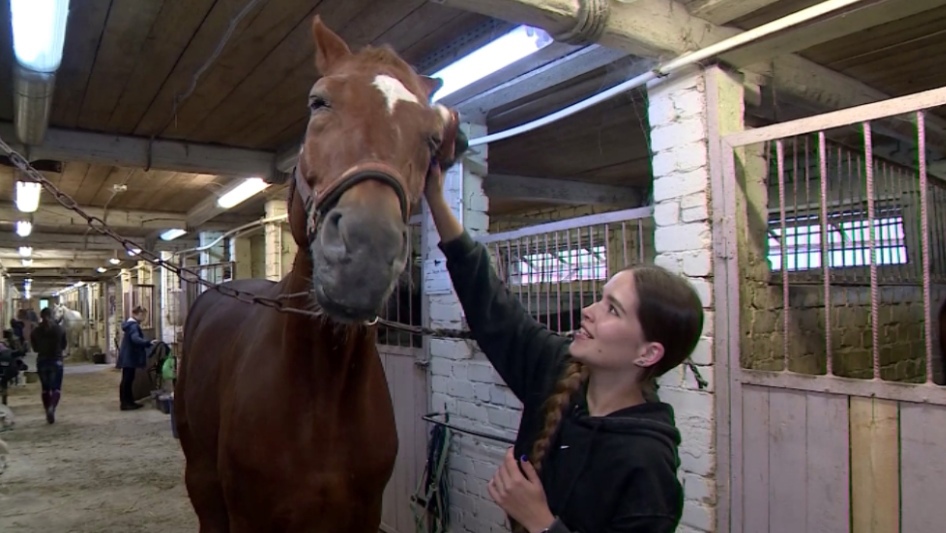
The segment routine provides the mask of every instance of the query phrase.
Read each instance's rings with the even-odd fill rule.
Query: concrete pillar
[[[660,399],[673,405],[683,442],[680,448],[681,478],[685,486],[686,498],[681,526],[688,531],[716,531],[717,489],[716,469],[714,352],[713,249],[710,191],[709,127],[718,127],[722,132],[743,129],[744,95],[741,80],[716,66],[705,70],[693,68],[648,87],[650,133],[654,184],[656,263],[686,276],[700,294],[706,314],[703,336],[691,358],[710,386],[700,391],[691,372],[683,366],[660,378]],[[715,123],[709,120],[711,114],[719,118]]]
[[[210,245],[214,243],[211,247],[200,252],[199,257],[199,265],[205,265],[218,264],[228,260],[228,251],[225,245],[225,239],[221,239],[223,232],[212,231],[198,233],[199,245],[201,247]],[[200,269],[201,277],[213,283],[218,283],[222,281],[222,269],[218,268],[210,268],[206,269]]]
[[[265,278],[270,280],[277,281],[283,278],[291,269],[297,247],[286,222],[272,222],[266,224],[264,229],[265,235]],[[288,212],[286,201],[281,199],[266,201],[265,208],[265,218],[271,218],[284,215]]]
[[[432,410],[450,413],[452,422],[492,433],[497,433],[505,429],[506,436],[513,437],[519,421],[521,406],[473,343],[459,340],[424,338],[429,360],[431,400]],[[456,434],[451,452],[449,474],[452,523],[457,525],[457,531],[505,531],[506,516],[488,495],[486,488],[490,477],[501,462],[505,447],[487,442],[475,443],[471,437]],[[443,255],[437,247],[439,240],[425,201],[422,231],[424,269],[423,284],[425,323],[434,328],[465,328],[463,314],[445,267]],[[483,190],[482,183],[488,164],[488,146],[472,147],[465,159],[450,170],[446,176],[445,193],[455,212],[472,237],[488,233],[488,199]],[[487,132],[485,126],[464,124],[470,138],[482,137]]]
[[[180,282],[178,277],[168,269],[163,268],[159,269],[161,281],[160,286],[160,339],[164,342],[170,344],[176,341],[176,317],[179,312],[180,288]],[[172,252],[162,251],[159,257],[164,261],[170,262],[174,261]]]
[[[230,239],[230,258],[234,263],[233,279],[249,279],[253,277],[253,263],[252,242],[250,237],[238,237]]]

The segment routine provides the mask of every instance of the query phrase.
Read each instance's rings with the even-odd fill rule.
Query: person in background
[[[146,339],[140,324],[147,316],[147,310],[140,306],[136,306],[133,310],[131,318],[125,321],[122,326],[123,335],[120,347],[118,360],[116,366],[122,369],[122,376],[119,390],[120,404],[120,409],[124,411],[138,409],[144,406],[134,401],[132,386],[135,378],[136,369],[145,368],[147,361],[147,352],[149,347],[158,341]]]
[[[33,329],[30,335],[30,340],[32,348],[37,354],[36,366],[42,389],[42,400],[46,415],[47,423],[52,424],[55,420],[55,413],[61,397],[61,390],[63,379],[63,354],[67,344],[67,337],[64,328],[52,320],[52,311],[48,307],[41,310],[39,325]]]

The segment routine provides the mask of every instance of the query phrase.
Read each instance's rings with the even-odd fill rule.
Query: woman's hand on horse
[[[430,203],[443,200],[443,190],[445,175],[446,173],[442,171],[437,164],[432,164],[430,167],[426,178],[424,194],[429,204]]]
[[[504,460],[493,477],[489,482],[487,488],[491,497],[501,508],[530,532],[540,532],[549,527],[555,519],[549,508],[544,490],[538,475],[532,465],[523,457],[521,461],[514,459],[512,447],[506,451]]]

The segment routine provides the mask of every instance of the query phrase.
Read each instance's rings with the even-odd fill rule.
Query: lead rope
[[[446,533],[449,527],[449,508],[447,478],[444,474],[448,460],[450,443],[452,435],[449,428],[441,425],[434,425],[431,431],[425,468],[414,494],[411,498],[411,507],[415,522],[415,533]]]

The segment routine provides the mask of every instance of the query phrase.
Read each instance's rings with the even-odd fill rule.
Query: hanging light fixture
[[[15,224],[15,231],[18,236],[23,238],[27,237],[31,234],[32,228],[32,222],[25,220],[18,220]]]
[[[20,256],[26,258],[27,258],[31,257],[32,253],[32,247],[28,246],[21,246],[18,250]]]
[[[42,185],[38,182],[16,181],[15,202],[16,208],[22,212],[29,213],[35,212],[38,208],[42,189]]]

